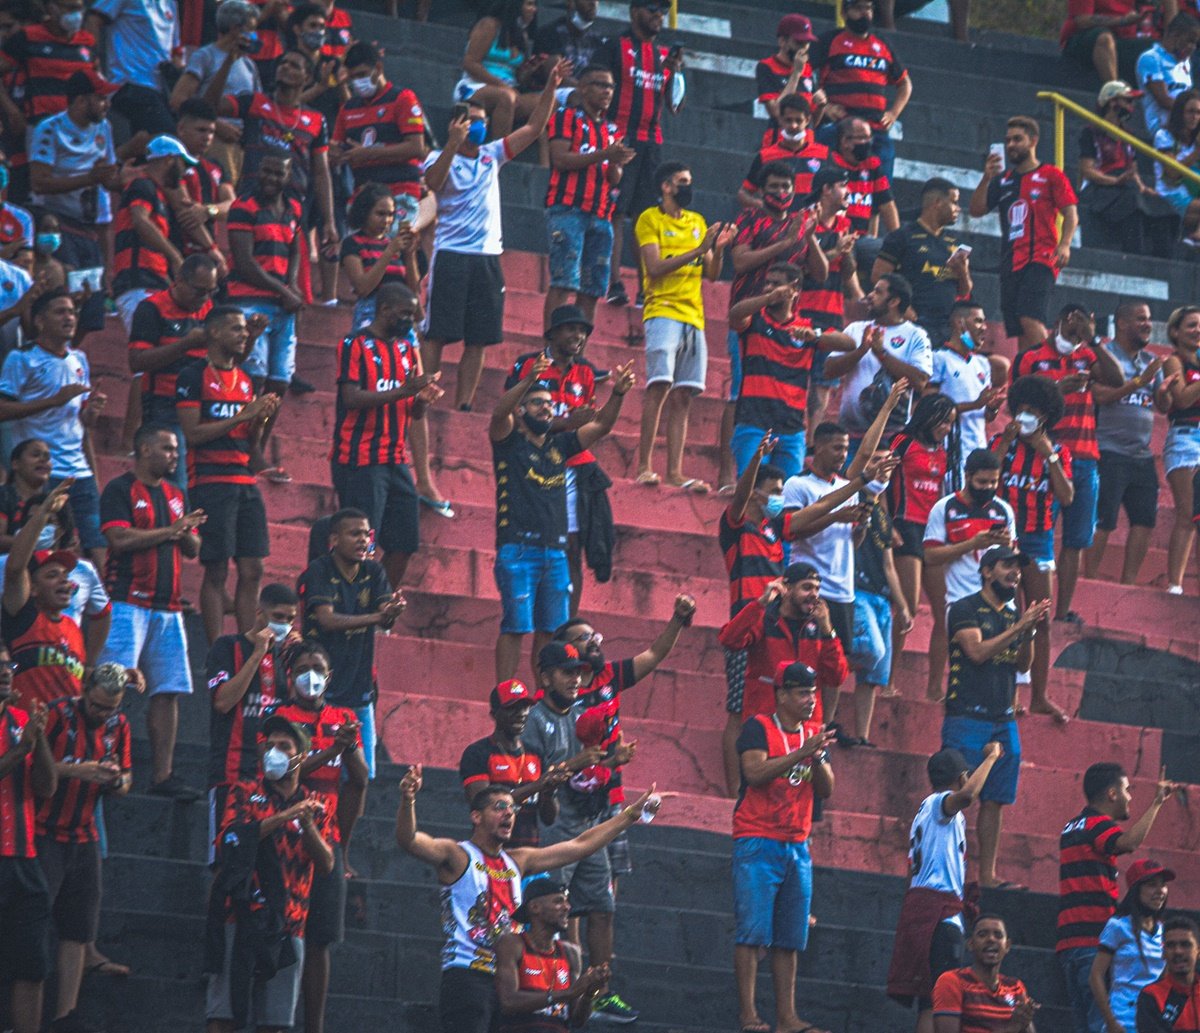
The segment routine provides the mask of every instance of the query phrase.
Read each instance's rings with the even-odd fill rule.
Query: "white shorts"
[[[1165,443],[1163,455],[1165,473],[1169,473],[1176,469],[1200,467],[1200,427],[1179,424],[1170,426]]]
[[[578,533],[577,492],[576,476],[574,467],[566,466],[565,471],[566,505],[567,509],[567,533]]]
[[[193,692],[183,615],[179,612],[151,609],[124,602],[113,601],[110,631],[100,662],[114,662],[126,667],[139,667],[146,677],[148,696],[163,693],[188,694]]]
[[[133,317],[138,305],[155,291],[140,288],[136,288],[125,292],[115,298],[115,305],[127,334],[131,333]]]
[[[653,317],[644,322],[647,384],[667,382],[674,388],[691,388],[702,392],[705,386],[707,367],[707,346],[704,332],[693,325],[665,317]]]

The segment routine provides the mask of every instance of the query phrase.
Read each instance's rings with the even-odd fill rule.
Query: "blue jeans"
[[[807,946],[812,889],[812,864],[807,842],[792,843],[759,837],[743,837],[734,840],[732,865],[735,903],[735,943],[739,945],[770,947],[803,951]]]
[[[1077,947],[1058,952],[1058,959],[1063,970],[1067,993],[1073,1015],[1073,1033],[1105,1033],[1106,1025],[1097,1007],[1089,983],[1089,977],[1093,962],[1098,952],[1098,947]]]
[[[802,472],[806,451],[806,433],[802,430],[793,434],[777,435],[777,441],[772,452],[763,460],[777,466],[783,471],[784,480]],[[735,424],[731,444],[731,448],[739,477],[752,460],[766,430],[750,424]]]
[[[551,632],[568,620],[571,589],[571,578],[565,550],[534,545],[508,543],[500,546],[494,565],[494,575],[501,598],[503,610],[500,632],[504,634],[526,634],[536,630]]]
[[[1062,547],[1072,549],[1087,549],[1092,545],[1096,528],[1099,484],[1098,463],[1096,459],[1072,458],[1072,481],[1074,488],[1074,498],[1071,504],[1062,508]]]
[[[857,673],[857,685],[887,685],[890,680],[892,661],[892,612],[889,600],[883,596],[856,587],[854,606],[854,632],[848,658]]]
[[[264,315],[268,321],[266,329],[259,335],[243,366],[246,373],[253,379],[265,379],[282,384],[289,384],[295,372],[297,342],[295,313],[287,313],[280,305],[267,301],[246,301],[239,304],[248,318],[252,314]]]
[[[80,547],[85,550],[108,548],[108,543],[100,528],[100,515],[99,510],[100,498],[95,476],[84,476],[75,478],[69,490],[68,501],[80,540]],[[48,492],[62,482],[63,478],[51,478],[47,485]]]
[[[610,276],[613,229],[610,221],[566,205],[557,205],[546,209],[546,223],[548,235],[549,265],[551,287],[578,292],[590,297],[599,298],[607,294]]]

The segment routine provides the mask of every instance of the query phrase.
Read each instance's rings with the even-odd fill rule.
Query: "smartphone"
[[[467,103],[455,103],[452,109],[452,121],[458,121],[469,116],[469,109]]]
[[[1005,145],[1002,141],[998,143],[994,143],[989,146],[989,155],[996,155],[1000,158],[1002,171],[1005,167],[1006,163],[1006,154]]]
[[[972,247],[967,244],[960,244],[955,249],[955,254],[960,252],[968,256],[972,253]]]
[[[98,292],[102,289],[103,267],[92,267],[68,272],[67,277],[67,287],[68,293],[77,293],[84,290],[85,284],[90,285],[93,292]]]

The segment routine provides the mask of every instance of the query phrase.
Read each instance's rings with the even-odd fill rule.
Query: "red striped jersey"
[[[353,255],[359,258],[365,272],[380,260],[388,243],[388,237],[375,237],[360,233],[354,233],[343,239],[340,254],[342,260]],[[403,255],[396,255],[389,260],[389,264],[380,282],[380,286],[391,283],[407,284],[407,267]]]
[[[213,205],[219,202],[220,187],[229,177],[221,164],[206,157],[200,157],[198,165],[185,168],[182,180],[183,193],[194,203],[204,206]],[[175,221],[172,242],[185,255],[201,252],[207,250],[185,234]]]
[[[763,250],[790,235],[796,242],[795,247],[784,252],[776,258],[734,278],[730,295],[730,304],[765,292],[766,274],[771,265],[777,262],[786,262],[803,267],[807,256],[807,246],[804,226],[812,217],[811,210],[807,209],[781,217],[765,209],[745,208],[737,216],[734,223],[736,231],[733,247],[743,246],[753,251]]]
[[[380,91],[370,98],[353,97],[341,106],[332,133],[333,141],[338,144],[352,142],[367,148],[393,146],[414,135],[425,135],[425,115],[416,94],[411,90],[403,89],[385,81]],[[383,159],[351,167],[356,190],[369,182],[385,183],[394,194],[407,194],[419,198],[422,173],[422,157],[417,156],[402,162]]]
[[[257,50],[250,56],[258,68],[263,82],[271,81],[276,60],[283,52],[280,17],[274,15],[268,19],[262,18],[262,13],[260,9],[260,20],[257,30],[259,45]],[[272,5],[273,0],[251,0],[258,8],[265,8]],[[285,17],[289,10],[285,6],[282,11]]]
[[[1190,987],[1177,981],[1169,971],[1164,971],[1158,979],[1141,990],[1137,999],[1136,1016],[1136,1028],[1154,1033],[1193,1033],[1200,1030],[1200,979],[1194,980]]]
[[[833,329],[842,330],[845,320],[844,274],[845,256],[838,255],[828,261],[829,273],[825,281],[817,281],[806,269],[799,298],[799,313],[811,321],[813,326],[820,330]],[[827,254],[835,247],[840,235],[851,231],[852,227],[849,217],[843,213],[837,213],[829,224],[818,224],[814,239]]]
[[[522,950],[519,966],[519,991],[536,992],[544,998],[552,991],[565,991],[571,986],[571,966],[564,944],[558,940],[553,941],[550,954],[544,954],[536,950],[526,934],[521,934]],[[501,1015],[499,1025],[500,1033],[564,1033],[569,1027],[570,1003],[560,1002],[529,1013]]]
[[[791,63],[780,61],[778,54],[773,54],[756,64],[755,75],[758,101],[764,104],[779,98],[793,70]],[[810,100],[815,88],[815,74],[810,63],[806,62],[799,77],[796,93]]]
[[[193,330],[201,326],[212,306],[207,298],[199,309],[192,311],[183,310],[172,296],[170,289],[164,289],[149,296],[136,307],[132,321],[129,346],[131,352],[172,345]],[[184,367],[195,360],[207,358],[206,346],[201,343],[167,366],[141,375],[143,422],[176,425],[176,377]]]
[[[297,247],[301,228],[301,203],[293,197],[283,197],[270,207],[262,205],[254,194],[250,193],[239,198],[231,206],[228,217],[228,232],[250,232],[253,236],[253,253],[255,261],[266,273],[283,284],[287,283],[292,250]],[[278,295],[238,279],[235,270],[228,282],[228,292],[231,297],[263,297],[277,301]]]
[[[80,30],[66,40],[53,33],[43,24],[34,23],[25,26],[9,36],[0,49],[23,73],[24,102],[21,109],[31,125],[67,109],[67,97],[65,91],[67,80],[76,72],[94,71],[97,59],[95,40],[91,33]]]
[[[1002,460],[1001,481],[997,496],[1008,502],[1014,511],[1018,534],[1052,530],[1057,516],[1058,504],[1052,490],[1048,468],[1042,456],[1017,437],[1009,446]],[[1071,456],[1069,450],[1057,443],[1052,447],[1059,456],[1064,475],[1071,479]],[[997,451],[1001,435],[995,435],[989,443],[989,449]]]
[[[537,781],[542,777],[544,762],[540,754],[522,746],[519,752],[510,752],[495,743],[490,736],[469,744],[460,757],[459,775],[465,789],[492,784],[515,787]],[[537,795],[533,795],[518,807],[513,833],[507,846],[538,846]]]
[[[213,707],[210,716],[210,755],[208,769],[208,783],[210,787],[256,778],[259,770],[258,733],[266,708],[281,702],[283,692],[282,671],[276,651],[273,647],[266,653],[242,698],[225,714]],[[218,689],[239,672],[253,653],[253,645],[246,636],[237,634],[220,636],[209,649],[206,661],[206,675],[209,692],[214,700]]]
[[[933,1016],[943,1015],[960,1018],[960,1033],[990,1033],[1005,1028],[1012,1017],[1015,1006],[1028,993],[1021,980],[999,974],[997,986],[994,990],[977,978],[971,966],[944,972],[933,987]]]
[[[822,34],[814,46],[812,58],[819,66],[819,84],[826,94],[829,103],[842,106],[849,115],[861,117],[869,122],[873,130],[881,129],[880,118],[887,109],[887,87],[907,79],[908,73],[887,42],[872,34],[864,38],[844,29]]]
[[[344,59],[345,52],[354,41],[351,18],[348,12],[339,7],[333,6],[326,9],[326,37],[321,49],[322,56],[336,58],[340,60]]]
[[[1070,182],[1060,169],[1048,164],[1041,164],[1023,175],[1011,168],[989,182],[987,193],[987,210],[998,209],[1001,226],[1001,273],[1019,271],[1034,262],[1053,268],[1053,254],[1059,242],[1057,216],[1060,209],[1077,204],[1077,197]]]
[[[1173,425],[1195,426],[1200,424],[1200,402],[1183,409],[1172,409],[1169,414],[1169,422]],[[1195,366],[1188,363],[1182,363],[1182,377],[1184,388],[1200,382],[1200,367]]]
[[[1060,836],[1059,911],[1057,923],[1058,938],[1056,949],[1061,951],[1077,947],[1097,947],[1102,927],[1114,913],[1119,896],[1119,874],[1116,862],[1118,840],[1123,830],[1113,819],[1088,806],[1080,814],[1065,825]]]
[[[406,431],[415,399],[411,397],[373,407],[349,408],[344,405],[339,389],[336,405],[336,425],[331,461],[342,465],[357,466],[394,464],[406,462]],[[366,332],[353,336],[347,336],[338,346],[338,384],[353,384],[366,391],[385,392],[402,387],[416,368],[415,354],[409,339],[385,340]]]
[[[358,720],[354,710],[325,703],[319,710],[308,709],[293,700],[270,707],[264,718],[277,714],[298,725],[309,735],[311,753],[316,754],[333,746],[337,733],[342,726],[356,724]],[[335,812],[342,778],[343,754],[337,754],[321,766],[303,776],[303,785],[324,800],[328,811]],[[334,843],[341,842],[339,824],[335,821],[332,826]],[[361,734],[356,739],[356,748],[362,749]]]
[[[247,374],[236,366],[227,370],[219,369],[207,361],[195,361],[179,372],[176,383],[177,408],[199,410],[201,423],[223,420],[237,415],[254,397],[253,385]],[[250,468],[249,442],[251,430],[250,423],[240,423],[219,438],[205,443],[190,446],[187,451],[189,487],[213,483],[254,484],[255,478]]]
[[[848,197],[847,213],[853,232],[867,233],[871,217],[884,205],[894,199],[889,179],[884,172],[879,158],[873,154],[860,164],[852,165],[843,158],[840,153],[833,152],[832,157],[834,164],[848,171],[851,179],[847,185]]]
[[[133,289],[162,289],[170,285],[169,265],[166,254],[147,246],[142,240],[133,223],[132,211],[139,208],[149,213],[152,223],[164,237],[170,238],[174,232],[175,222],[165,193],[152,179],[143,176],[132,181],[122,195],[114,221],[114,266],[113,292],[116,296]]]
[[[32,773],[34,754],[32,749],[19,763],[0,779],[0,857],[32,858],[36,856],[35,835],[35,819],[36,803],[32,785]],[[0,710],[0,759],[18,746],[23,730],[29,719],[28,712],[9,703]]]
[[[13,686],[17,698],[24,707],[32,708],[36,702],[48,703],[59,698],[76,695],[81,691],[86,655],[82,633],[77,622],[65,614],[53,617],[39,609],[31,597],[15,616],[0,606],[0,632],[15,666]]]
[[[635,40],[629,30],[605,41],[594,54],[593,63],[609,68],[614,77],[615,89],[608,115],[615,125],[615,135],[627,142],[662,142],[661,114],[665,90],[672,73],[665,63],[668,49],[653,42]]]
[[[313,155],[328,150],[328,133],[324,118],[319,112],[306,107],[283,108],[264,93],[246,93],[226,98],[235,107],[234,116],[244,121],[242,143],[245,159],[241,185],[244,190],[252,189],[259,165],[264,157],[284,151],[292,156],[289,192],[299,199],[307,199]]]
[[[725,563],[730,587],[730,617],[734,616],[747,602],[760,598],[769,583],[782,576],[784,568],[784,552],[781,534],[782,518],[764,519],[757,525],[744,517],[739,523],[734,523],[730,509],[726,508],[722,513],[719,524],[718,541]]]
[[[765,308],[754,314],[748,328],[739,335],[743,376],[741,389],[735,410],[735,422],[765,429],[770,428],[780,434],[796,434],[805,428],[808,387],[816,352],[816,343],[803,340],[798,333],[811,326],[810,320],[795,313],[785,321],[777,321]]]
[[[888,508],[893,519],[912,521],[923,526],[927,523],[932,506],[943,496],[948,460],[946,450],[941,443],[931,446],[924,445],[909,434],[902,433],[895,436],[890,445],[891,451],[901,457],[900,467],[891,477],[888,490]]]
[[[813,758],[808,758],[798,762],[785,773],[761,785],[749,785],[743,777],[733,816],[733,839],[752,837],[792,843],[806,842],[811,832],[813,800]],[[803,722],[796,732],[786,731],[773,712],[755,714],[746,721],[737,740],[738,755],[753,750],[766,752],[768,758],[782,757],[796,750],[822,727],[818,720]]]
[[[1073,458],[1099,459],[1096,431],[1095,401],[1089,389],[1064,394],[1064,415],[1054,427],[1053,435],[1056,440],[1069,449]],[[1050,340],[1017,355],[1010,374],[1013,381],[1022,376],[1040,375],[1057,382],[1073,374],[1092,370],[1098,360],[1095,351],[1089,345],[1082,345],[1069,355],[1061,356]]]
[[[767,130],[742,184],[742,189],[748,193],[757,195],[760,189],[758,179],[762,169],[768,162],[781,162],[790,168],[794,177],[795,198],[802,199],[811,194],[814,175],[830,160],[830,152],[827,146],[816,141],[811,131],[807,131],[797,147],[790,146],[782,137],[778,129]]]
[[[632,658],[614,662],[606,662],[601,670],[593,674],[591,681],[580,687],[576,704],[577,722],[585,714],[600,711],[604,721],[604,731],[597,743],[604,748],[606,755],[611,753],[621,736],[620,713],[621,694],[638,682]],[[622,768],[613,768],[606,786],[610,806],[625,802]],[[570,784],[567,791],[574,790],[574,784]]]
[[[588,214],[607,219],[612,217],[613,205],[607,173],[610,163],[604,161],[573,170],[560,170],[552,166],[545,203],[547,207],[559,205],[577,208]],[[569,153],[588,154],[604,150],[614,141],[612,127],[605,119],[592,119],[581,108],[567,107],[556,112],[549,126],[549,140],[566,139],[569,145]]]
[[[11,482],[0,487],[0,514],[4,519],[3,531],[10,535],[15,534],[26,522],[28,512],[38,494],[22,499]]]
[[[573,410],[581,407],[594,405],[596,384],[594,366],[584,358],[572,362],[564,372],[556,363],[547,368],[540,377],[540,382],[549,386],[551,391],[554,417],[563,418]],[[544,353],[540,351],[520,356],[514,364],[505,383],[505,390],[510,389],[527,376],[536,359]],[[594,454],[587,449],[570,457],[565,464],[569,467],[583,465],[596,461]]]
[[[56,762],[67,765],[106,760],[113,762],[125,773],[132,769],[131,741],[129,723],[124,714],[117,712],[100,725],[93,727],[85,720],[82,697],[67,697],[50,704],[46,729],[46,739]],[[85,843],[99,840],[94,811],[101,790],[100,784],[68,776],[60,776],[56,793],[39,807],[37,815],[37,834],[65,843]]]
[[[105,585],[113,600],[156,610],[179,611],[182,556],[180,541],[166,541],[148,549],[120,551],[109,548],[105,568]],[[177,485],[166,479],[156,486],[144,483],[131,471],[115,478],[107,484],[101,496],[100,507],[101,531],[113,527],[153,530],[168,527],[185,514],[184,494]]]

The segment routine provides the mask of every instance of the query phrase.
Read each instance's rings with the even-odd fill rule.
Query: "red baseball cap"
[[[1127,888],[1131,890],[1147,880],[1162,876],[1168,883],[1176,878],[1176,872],[1151,859],[1141,859],[1132,863],[1126,872],[1126,878]]]
[[[500,683],[491,691],[490,699],[492,710],[517,705],[531,705],[543,696],[541,692],[534,693],[521,681],[517,679],[510,679]]]
[[[814,33],[810,19],[802,14],[792,13],[784,16],[777,25],[777,36],[788,38],[803,42],[815,42],[817,38]]]
[[[29,562],[29,571],[33,572],[48,564],[60,564],[67,573],[73,570],[77,564],[78,558],[74,553],[68,550],[36,550]]]

